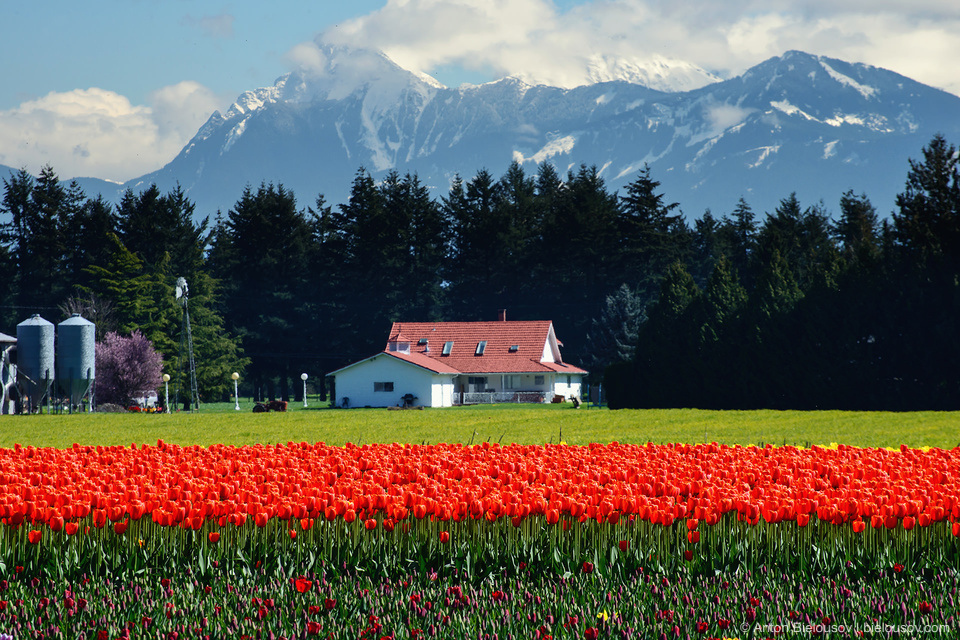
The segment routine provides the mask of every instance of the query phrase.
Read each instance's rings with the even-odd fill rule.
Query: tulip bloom
[[[32,544],[37,545],[41,540],[42,536],[42,532],[39,530],[31,530],[28,534],[28,541]]]
[[[295,588],[298,593],[304,593],[310,590],[312,586],[312,581],[307,579],[304,577],[297,577],[294,582]]]

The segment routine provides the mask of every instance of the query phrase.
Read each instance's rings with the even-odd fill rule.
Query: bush
[[[143,397],[158,389],[161,383],[162,359],[149,340],[138,331],[134,331],[129,337],[124,337],[114,332],[107,333],[103,341],[96,345],[96,398],[98,403],[112,403],[124,406],[136,403],[136,398]]]

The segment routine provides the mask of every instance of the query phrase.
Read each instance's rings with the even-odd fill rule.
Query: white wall
[[[582,382],[583,378],[581,374],[555,374],[554,393],[569,399],[573,396],[582,397]],[[570,383],[566,382],[569,375],[570,379]]]
[[[381,354],[334,374],[338,407],[345,397],[349,399],[349,407],[385,407],[401,405],[404,394],[411,393],[418,398],[414,403],[415,406],[452,406],[452,377],[439,375],[385,354]],[[375,382],[393,382],[393,392],[374,392]]]

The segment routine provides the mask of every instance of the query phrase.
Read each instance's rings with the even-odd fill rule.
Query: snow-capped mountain
[[[903,189],[909,158],[916,158],[936,132],[955,143],[960,135],[960,98],[883,69],[795,52],[767,60],[739,76],[720,82],[691,66],[681,81],[677,63],[643,64],[597,58],[592,69],[596,79],[621,78],[567,89],[526,83],[517,78],[453,89],[403,69],[378,52],[320,48],[316,67],[285,75],[274,86],[244,93],[226,113],[214,113],[174,160],[158,171],[123,185],[137,190],[155,181],[164,191],[179,182],[196,203],[199,216],[227,210],[239,199],[245,186],[272,181],[294,191],[302,207],[312,204],[320,193],[331,204],[346,202],[353,178],[361,166],[378,178],[390,170],[415,173],[443,197],[456,173],[468,180],[484,168],[499,176],[513,160],[534,174],[539,162],[550,161],[564,174],[583,165],[597,165],[610,190],[623,188],[648,163],[667,200],[679,202],[686,215],[697,218],[709,207],[717,216],[732,210],[741,195],[758,212],[771,211],[793,191],[804,206],[822,199],[833,211],[847,189],[868,195],[882,216],[892,211],[895,194]],[[659,91],[656,86],[675,86],[678,81],[694,88],[680,92]]]

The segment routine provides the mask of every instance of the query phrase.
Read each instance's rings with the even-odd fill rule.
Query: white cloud
[[[792,49],[885,67],[925,83],[960,94],[960,74],[952,61],[960,58],[960,4],[953,0],[920,0],[906,4],[898,0],[813,0],[801,4],[791,0],[733,0],[721,3],[710,0],[670,3],[653,0],[588,0],[561,12],[550,0],[388,0],[380,10],[341,24],[320,34],[322,41],[383,50],[402,67],[428,73],[449,65],[489,72],[491,80],[506,74],[563,86],[574,86],[587,81],[587,65],[598,55],[638,59],[662,57],[687,61],[721,74],[736,74],[768,58]]]
[[[157,169],[172,159],[216,107],[217,99],[209,90],[194,82],[183,82],[154,91],[151,106],[135,105],[122,95],[98,88],[81,89],[60,93],[53,92],[41,98],[23,103],[16,108],[0,112],[0,163],[35,172],[48,163],[62,178],[92,176],[118,181],[123,181]]]

